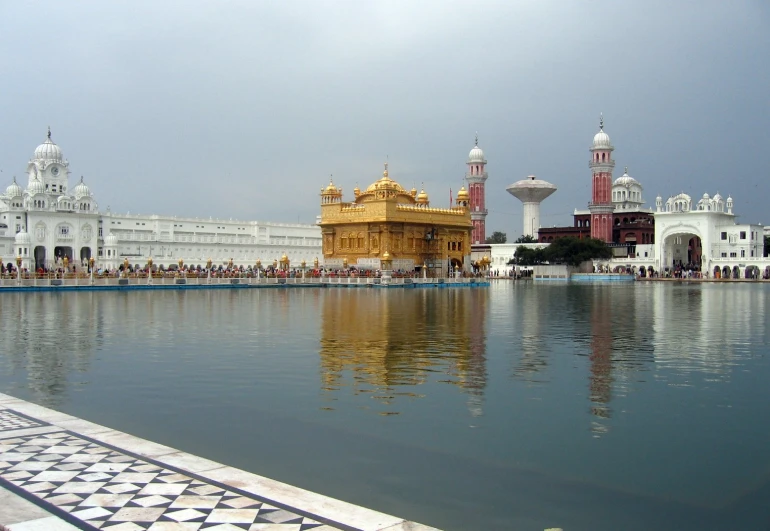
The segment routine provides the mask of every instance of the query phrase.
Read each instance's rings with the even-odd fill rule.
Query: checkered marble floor
[[[316,519],[311,515],[226,486],[65,430],[48,433],[29,434],[29,428],[43,427],[49,424],[8,409],[0,410],[0,484],[34,502],[83,530],[99,529],[117,531],[186,531],[209,530],[289,531],[350,529]]]
[[[6,410],[0,410],[0,432],[9,430],[29,428],[42,426],[46,424],[26,416]]]

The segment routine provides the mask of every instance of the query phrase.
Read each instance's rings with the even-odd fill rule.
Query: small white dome
[[[115,234],[111,233],[110,232],[105,239],[105,245],[108,245],[113,246],[118,244],[118,238]]]
[[[663,200],[662,196],[658,195],[656,198],[656,202],[662,202]]]
[[[704,193],[702,197],[702,199],[707,200],[709,200],[710,197],[708,193]]]
[[[31,240],[29,234],[25,231],[22,230],[16,234],[15,241],[16,244],[27,245],[31,244]]]
[[[639,182],[628,174],[627,168],[626,167],[624,174],[615,180],[614,185],[620,185],[624,186],[639,185]]]
[[[29,183],[29,185],[26,192],[30,195],[45,194],[45,187],[43,183],[36,177]]]
[[[34,158],[42,160],[62,162],[63,158],[61,150],[58,145],[53,142],[51,138],[51,132],[49,128],[47,137],[43,144],[40,145],[36,148]]]
[[[608,149],[612,147],[611,143],[610,138],[603,130],[600,130],[594,137],[592,145],[592,148],[597,149]]]
[[[24,190],[17,184],[15,176],[12,183],[12,184],[7,187],[6,192],[6,197],[10,198],[22,196]]]
[[[83,197],[90,197],[90,190],[87,185],[83,182],[83,176],[80,181],[75,187],[73,191],[73,194],[76,199],[79,199]]]
[[[722,197],[718,192],[713,198],[714,201],[722,201],[723,199]]]
[[[613,149],[611,144],[610,137],[603,130],[603,118],[604,117],[600,116],[600,130],[594,137],[591,149]]]
[[[727,201],[726,199],[727,203],[732,203],[733,201],[732,197],[730,196],[728,196]]]
[[[482,149],[478,145],[478,136],[476,136],[475,142],[474,146],[469,153],[468,161],[474,163],[485,163],[484,154]]]

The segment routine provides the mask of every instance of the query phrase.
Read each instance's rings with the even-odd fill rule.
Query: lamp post
[[[206,265],[207,271],[207,281],[210,285],[211,281],[211,276],[212,260],[210,257],[207,261]]]
[[[90,284],[93,285],[94,283],[94,270],[95,260],[93,256],[92,255],[89,259],[90,273]]]
[[[454,270],[454,277],[456,280],[459,276],[459,266],[456,264],[455,263]]]
[[[69,260],[67,256],[64,256],[63,262],[64,268],[64,275],[66,275],[68,271]]]
[[[304,284],[305,276],[306,262],[304,259],[301,261],[302,277],[303,282]]]
[[[123,276],[124,278],[128,278],[129,263],[128,258],[124,258],[124,262],[123,265],[124,267],[123,272]],[[65,258],[65,268],[66,266],[66,256]]]
[[[317,271],[319,267],[319,261],[317,255],[314,259],[313,266],[314,264],[314,270]]]
[[[21,269],[22,259],[21,255],[17,255],[16,259],[17,269],[17,284],[21,286]]]
[[[262,265],[261,260],[258,258],[256,262],[256,274],[257,282],[259,283]]]
[[[153,281],[152,280],[152,271],[153,261],[152,257],[149,257],[147,262],[148,266],[148,279],[147,281],[148,285],[152,285]]]
[[[178,261],[178,273],[181,279],[185,277],[183,268],[184,264],[184,262],[182,258],[181,257]]]

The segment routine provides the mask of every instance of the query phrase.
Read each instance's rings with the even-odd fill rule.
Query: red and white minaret
[[[478,145],[478,135],[476,135],[475,141],[475,145],[469,153],[469,157],[467,162],[468,170],[465,177],[468,183],[468,190],[470,197],[470,205],[472,225],[473,227],[471,240],[472,244],[484,243],[486,238],[485,231],[485,219],[488,213],[485,204],[485,182],[488,176],[485,169],[487,162],[484,157],[484,153]]]
[[[612,181],[612,173],[615,163],[611,155],[614,150],[609,137],[603,130],[603,119],[600,114],[600,130],[595,136],[590,150],[591,156],[589,163],[592,173],[592,196],[589,204],[591,237],[599,239],[607,243],[612,243],[612,221],[614,206],[611,199]]]

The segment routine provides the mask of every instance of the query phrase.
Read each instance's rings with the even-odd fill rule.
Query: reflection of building
[[[674,382],[676,375],[689,382],[692,373],[704,373],[710,381],[729,380],[736,367],[741,367],[740,358],[751,355],[751,345],[766,345],[767,328],[765,324],[767,305],[767,297],[751,285],[726,286],[719,284],[705,284],[700,286],[679,290],[666,289],[665,285],[655,287],[655,304],[653,308],[654,338],[654,353],[656,365],[667,369],[671,374],[667,377]]]
[[[593,292],[594,296],[591,306],[590,317],[591,328],[590,353],[590,373],[589,377],[590,399],[592,403],[591,410],[594,415],[601,419],[607,419],[611,416],[609,404],[612,394],[613,344],[610,300],[611,296],[610,290],[600,288]]]
[[[331,183],[321,191],[321,221],[324,261],[327,266],[343,267],[347,265],[363,268],[381,269],[381,260],[391,260],[393,269],[412,270],[425,263],[445,272],[450,263],[466,270],[470,268],[471,235],[472,227],[468,191],[462,188],[458,194],[456,206],[449,208],[435,208],[430,206],[428,196],[423,189],[418,195],[416,189],[407,191],[389,177],[387,163],[382,177],[363,191],[355,187],[353,203],[342,202],[342,190]]]
[[[387,404],[398,393],[417,392],[412,388],[432,378],[457,385],[476,398],[472,401],[472,409],[480,409],[480,398],[486,385],[485,330],[488,290],[389,290],[373,293],[369,290],[326,290],[321,300],[321,336],[320,353],[323,388],[331,393],[348,386],[355,393],[372,393]]]
[[[0,321],[0,349],[3,353],[0,363],[7,364],[15,373],[27,375],[21,386],[28,388],[34,400],[48,406],[57,406],[71,389],[73,374],[87,373],[93,352],[101,346],[103,317],[100,301],[104,300],[97,292],[85,293],[74,293],[63,296],[56,294],[4,294],[3,309],[5,313]]]
[[[69,188],[69,164],[58,145],[52,142],[50,129],[46,139],[35,151],[27,166],[28,182],[25,190],[14,180],[0,197],[0,257],[6,263],[15,263],[15,256],[21,256],[23,268],[51,267],[66,256],[71,264],[83,264],[92,256],[98,260],[99,266],[116,267],[128,258],[129,262],[143,267],[151,255],[157,265],[176,264],[181,257],[188,265],[205,265],[208,258],[222,264],[232,258],[236,265],[254,265],[258,257],[269,262],[285,252],[294,264],[302,260],[311,261],[321,253],[320,231],[316,225],[287,224],[147,215],[121,215],[99,211],[95,198],[82,177],[76,186]]]

